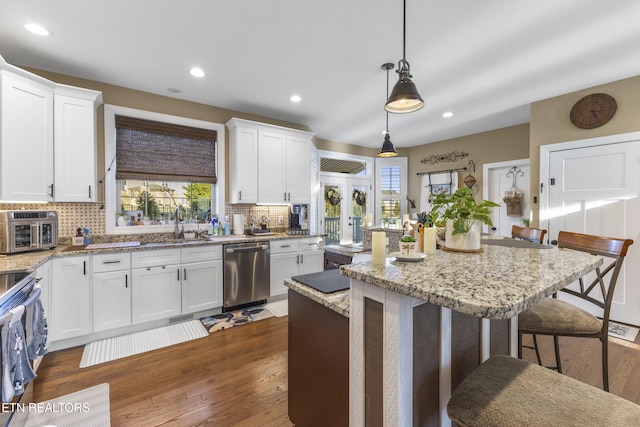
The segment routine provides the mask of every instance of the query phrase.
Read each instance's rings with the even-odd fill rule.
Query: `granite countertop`
[[[428,255],[422,262],[400,262],[388,257],[385,266],[374,266],[369,262],[340,266],[341,275],[419,299],[476,317],[495,319],[508,319],[571,283],[603,263],[602,257],[565,249],[529,249],[490,245],[482,245],[482,253],[464,253],[439,250],[433,255]]]
[[[325,252],[329,252],[347,256],[352,256],[355,254],[360,253],[371,252],[371,248],[366,248],[362,246],[344,245],[326,245],[324,248]]]
[[[8,255],[0,257],[0,273],[25,272],[31,272],[50,259],[55,257],[81,255],[148,250],[205,246],[265,241],[287,239],[293,239],[323,236],[321,235],[292,235],[284,233],[276,233],[267,235],[231,235],[212,237],[205,239],[155,241],[134,246],[111,247],[100,249],[86,249],[86,246],[59,246],[53,249],[46,249]],[[127,242],[110,242],[114,244]]]
[[[285,280],[285,285],[294,291],[346,317],[349,317],[350,301],[350,290],[346,290],[325,294],[310,287],[294,280]]]

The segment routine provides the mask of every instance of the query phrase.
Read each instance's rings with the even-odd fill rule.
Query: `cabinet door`
[[[284,134],[259,130],[258,138],[258,151],[259,155],[258,168],[258,201],[261,203],[282,203],[287,202],[286,173],[286,139]]]
[[[229,151],[229,171],[230,181],[229,186],[230,190],[229,199],[231,203],[258,203],[258,131],[254,129],[238,127],[231,130],[230,134]]]
[[[124,326],[131,325],[131,278],[130,271],[122,271],[110,272],[93,274],[92,280],[93,296],[93,331],[97,332]]]
[[[57,258],[52,260],[51,307],[49,330],[51,334],[51,341],[55,341],[85,335],[92,332],[92,321],[91,310],[92,306],[91,293],[91,277],[89,273],[89,256],[81,257]]]
[[[288,136],[287,141],[286,158],[287,156],[286,169],[287,201],[293,203],[309,204],[311,196],[310,157],[310,141],[304,138]]]
[[[270,294],[272,297],[278,295],[286,294],[288,288],[284,285],[284,281],[298,274],[298,264],[299,256],[297,252],[292,253],[270,254]]]
[[[131,285],[132,299],[132,323],[136,324],[154,320],[167,318],[181,314],[181,306],[180,265],[173,265],[164,267],[151,267],[144,269],[134,269],[132,272],[132,281]]]
[[[222,261],[211,261],[183,265],[182,288],[182,314],[192,313],[222,306]]]
[[[95,201],[96,187],[96,135],[94,102],[74,97],[56,95],[54,101],[55,130],[54,135],[54,168],[55,188],[54,197],[56,202],[90,202]]]
[[[299,267],[299,274],[306,274],[318,272],[323,271],[324,267],[324,250],[315,250],[313,251],[300,252]]]
[[[7,201],[51,201],[49,196],[53,182],[53,89],[15,77],[9,74],[4,74],[0,77],[2,81],[0,115],[1,122],[0,131],[1,166],[0,175],[0,199]]]

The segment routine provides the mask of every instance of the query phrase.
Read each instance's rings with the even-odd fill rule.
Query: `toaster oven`
[[[56,211],[40,211],[18,210],[12,211],[9,210],[5,211],[0,211],[0,254],[9,254],[40,249],[53,248],[58,245],[58,217]]]

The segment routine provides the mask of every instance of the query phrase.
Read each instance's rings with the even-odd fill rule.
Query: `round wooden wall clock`
[[[615,114],[617,107],[615,99],[609,95],[601,93],[594,93],[586,96],[577,101],[570,111],[570,117],[571,121],[576,127],[584,129],[592,129],[603,125],[609,121]]]

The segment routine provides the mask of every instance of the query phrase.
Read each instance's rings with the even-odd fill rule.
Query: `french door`
[[[335,177],[323,176],[322,181],[322,189],[323,199],[321,206],[324,211],[322,225],[324,226],[325,240],[325,245],[346,244],[354,244],[361,243],[363,239],[362,229],[366,226],[367,214],[372,214],[371,179],[367,178]]]

